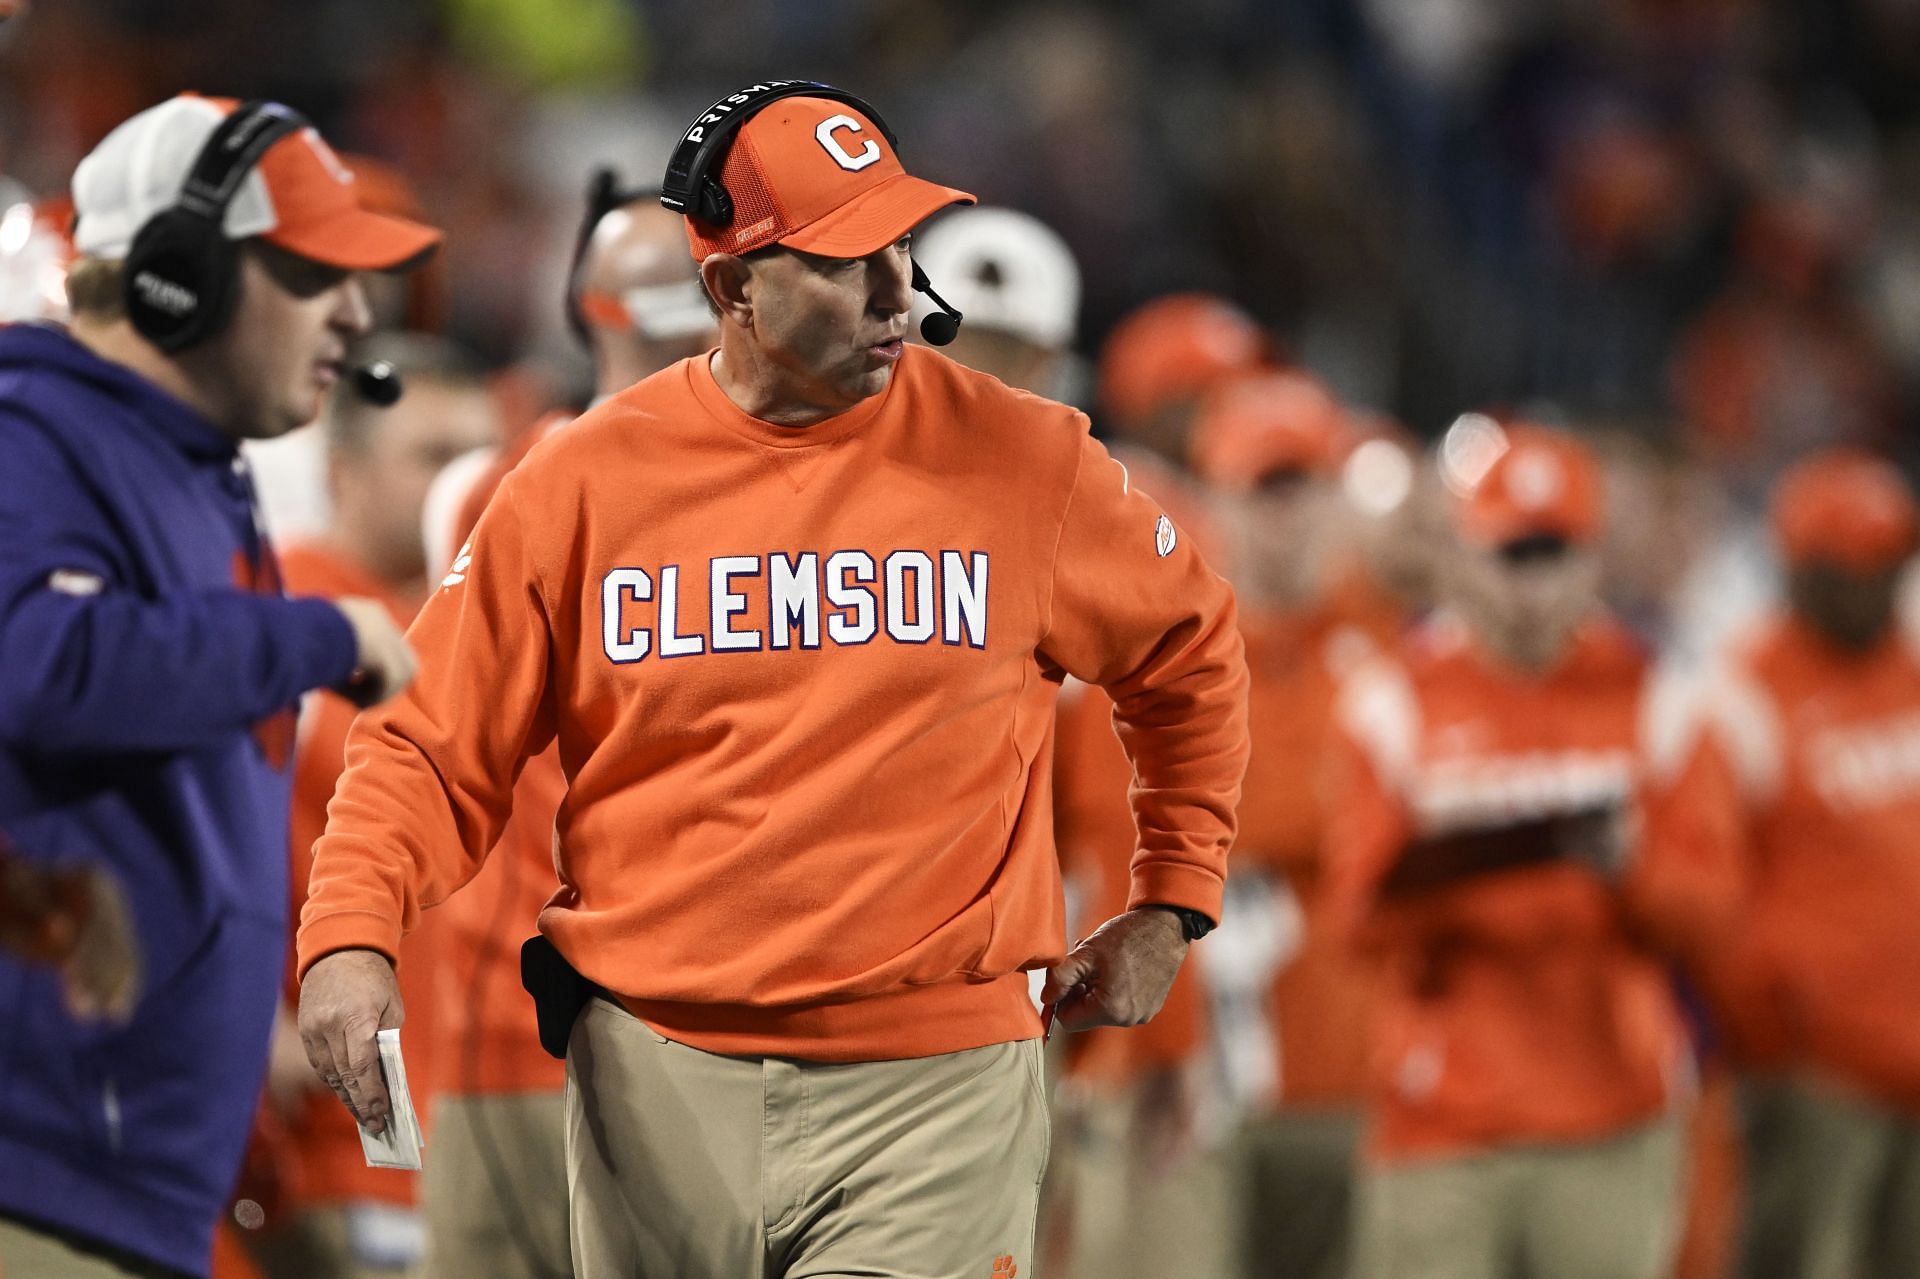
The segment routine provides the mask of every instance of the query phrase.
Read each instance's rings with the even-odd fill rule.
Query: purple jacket
[[[52,973],[0,957],[0,1214],[176,1271],[202,1275],[248,1139],[288,946],[288,817],[293,707],[304,690],[344,680],[356,660],[352,629],[331,604],[281,596],[271,551],[256,529],[250,480],[233,444],[193,411],[128,370],[99,359],[56,327],[0,327],[0,825],[30,857],[107,865],[127,887],[144,953],[145,993],[129,1026],[79,1025],[65,1014]]]

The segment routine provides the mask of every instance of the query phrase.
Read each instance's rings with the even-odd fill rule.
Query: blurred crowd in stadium
[[[74,2],[0,24],[0,323],[63,318],[71,169],[116,122],[182,88],[286,100],[317,121],[383,205],[447,228],[446,249],[424,272],[381,288],[368,350],[408,378],[408,398],[386,409],[341,391],[317,426],[251,453],[290,588],[384,598],[404,618],[443,575],[504,466],[565,416],[709,341],[679,222],[619,188],[655,182],[676,124],[720,87],[770,73],[815,75],[885,103],[916,167],[981,194],[916,237],[917,259],[967,320],[953,358],[1090,410],[1098,433],[1237,587],[1254,675],[1254,748],[1226,914],[1149,1027],[1055,1039],[1055,1128],[1038,1270],[1063,1275],[1887,1276],[1920,1274],[1920,883],[1920,668],[1910,469],[1920,451],[1920,7],[1897,1],[1194,0],[1164,4],[546,0]],[[216,1274],[380,1274],[415,1268],[430,1231],[439,1274],[551,1273],[505,1255],[565,1256],[565,1221],[531,1187],[556,1178],[558,1064],[539,1053],[512,968],[540,901],[560,772],[549,758],[525,773],[509,850],[409,939],[407,1053],[433,1137],[427,1176],[364,1169],[352,1126],[284,1027]],[[1055,772],[1059,844],[1075,935],[1124,905],[1129,773],[1103,695],[1071,683],[1061,696]],[[323,823],[352,706],[317,694],[303,713],[293,834],[295,869]],[[1394,858],[1431,844],[1432,881],[1399,883]]]

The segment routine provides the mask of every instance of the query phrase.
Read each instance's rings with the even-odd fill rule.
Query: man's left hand
[[[1160,1010],[1189,947],[1179,918],[1169,910],[1144,906],[1112,918],[1074,948],[1064,961],[1050,970],[1041,996],[1044,1002],[1055,1005],[1057,1022],[1070,1031],[1102,1026],[1132,1026],[1147,1022]]]

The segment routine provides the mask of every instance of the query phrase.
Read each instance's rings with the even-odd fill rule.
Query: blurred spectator
[[[1788,570],[1788,603],[1740,648],[1714,702],[1742,780],[1751,886],[1741,924],[1722,954],[1719,986],[1738,1061],[1749,1071],[1745,1100],[1748,1185],[1743,1277],[1761,1279],[1908,1275],[1920,1272],[1920,1046],[1913,1013],[1920,961],[1911,920],[1920,908],[1920,882],[1911,853],[1920,834],[1920,660],[1896,622],[1895,590],[1920,528],[1912,492],[1891,466],[1860,451],[1832,450],[1792,467],[1776,488],[1772,526]]]
[[[1352,1172],[1359,1146],[1364,1079],[1377,981],[1350,951],[1325,914],[1325,797],[1319,783],[1339,680],[1399,636],[1399,610],[1363,573],[1344,540],[1352,527],[1341,482],[1343,465],[1360,441],[1338,402],[1307,374],[1286,371],[1251,375],[1227,384],[1202,401],[1192,433],[1193,470],[1211,489],[1231,551],[1225,561],[1238,595],[1248,655],[1253,748],[1243,797],[1221,940],[1205,957],[1222,1074],[1241,1125],[1229,1160],[1230,1224],[1240,1250],[1237,1274],[1337,1279],[1347,1274]]]
[[[1689,1097],[1690,1047],[1667,967],[1717,938],[1734,891],[1729,785],[1717,754],[1690,730],[1684,697],[1655,673],[1622,628],[1598,610],[1601,479],[1593,455],[1566,436],[1520,425],[1441,455],[1463,489],[1445,595],[1458,613],[1353,678],[1341,695],[1329,855],[1329,917],[1384,964],[1382,1019],[1372,1084],[1374,1109],[1359,1197],[1354,1272],[1374,1278],[1543,1274],[1655,1279],[1671,1264],[1680,1229],[1681,1111]]]
[[[1115,442],[1145,451],[1178,468],[1187,463],[1191,422],[1204,394],[1230,377],[1266,365],[1271,353],[1270,341],[1252,319],[1223,299],[1197,293],[1162,297],[1132,312],[1110,335],[1102,351],[1098,372],[1097,397],[1101,424]]]
[[[72,204],[65,196],[33,203],[24,199],[8,204],[5,191],[0,189],[0,324],[28,321],[61,321],[67,318],[66,273],[74,252],[69,230],[72,217]]]
[[[966,318],[945,353],[962,364],[992,374],[1010,386],[1059,400],[1070,400],[1069,361],[1080,306],[1081,276],[1069,249],[1056,233],[1033,217],[1013,210],[972,207],[949,212],[915,235],[913,255],[944,299]],[[918,339],[920,323],[933,308],[923,294],[916,294],[909,336]]]
[[[323,538],[286,548],[281,571],[290,590],[331,598],[355,596],[380,600],[403,627],[428,596],[428,582],[418,530],[427,488],[450,460],[499,438],[495,409],[474,358],[441,339],[406,333],[374,338],[355,349],[356,361],[387,360],[404,383],[405,395],[391,408],[367,403],[349,383],[335,390],[323,421],[332,522]],[[367,1167],[354,1123],[320,1082],[304,1053],[294,1016],[299,990],[290,969],[275,1030],[259,1139],[278,1185],[264,1229],[245,1238],[266,1279],[339,1279],[406,1272],[419,1258],[422,1246],[415,1173]],[[357,709],[342,697],[322,692],[306,701],[294,762],[291,904],[295,918],[305,900],[312,845],[324,829],[326,808],[345,763],[346,736]],[[429,1115],[435,1062],[448,1050],[439,1021],[434,982],[441,976],[440,919],[431,916],[405,940],[399,969],[408,1010],[405,1046],[415,1105]]]

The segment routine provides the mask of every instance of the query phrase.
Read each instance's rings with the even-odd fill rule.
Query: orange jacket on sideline
[[[1723,935],[1738,892],[1730,777],[1724,759],[1695,728],[1689,700],[1675,680],[1656,679],[1634,641],[1611,621],[1586,626],[1558,668],[1533,678],[1488,660],[1455,624],[1431,625],[1403,647],[1403,662],[1379,661],[1357,675],[1342,692],[1329,855],[1331,916],[1387,965],[1373,1075],[1372,1156],[1388,1160],[1469,1153],[1514,1143],[1594,1141],[1650,1120],[1693,1093],[1692,1053],[1673,990],[1673,958],[1694,958]],[[1412,838],[1588,809],[1611,803],[1632,814],[1637,836],[1616,884],[1585,864],[1562,859],[1485,874],[1398,900],[1385,900],[1378,888]]]
[[[556,827],[563,889],[541,924],[569,960],[663,1033],[709,1051],[850,1060],[931,1054],[1038,1035],[1023,969],[1057,961],[1066,946],[1046,775],[1034,771],[1063,673],[1112,690],[1142,779],[1131,897],[1217,913],[1246,748],[1244,663],[1229,590],[1067,408],[1013,391],[925,349],[909,348],[884,393],[809,429],[780,428],[740,413],[698,356],[637,384],[542,443],[505,481],[478,527],[466,564],[450,573],[410,634],[423,660],[413,688],[357,725],[300,930],[301,966],[345,946],[393,952],[404,929],[473,874],[504,823],[521,762],[556,740],[570,787]]]
[[[1727,949],[1716,983],[1744,1065],[1805,1066],[1909,1113],[1920,1113],[1920,1021],[1914,1014],[1920,988],[1920,691],[1920,663],[1911,638],[1897,630],[1866,656],[1849,659],[1795,620],[1779,617],[1745,644],[1713,701],[1741,781],[1751,892],[1735,947]]]

